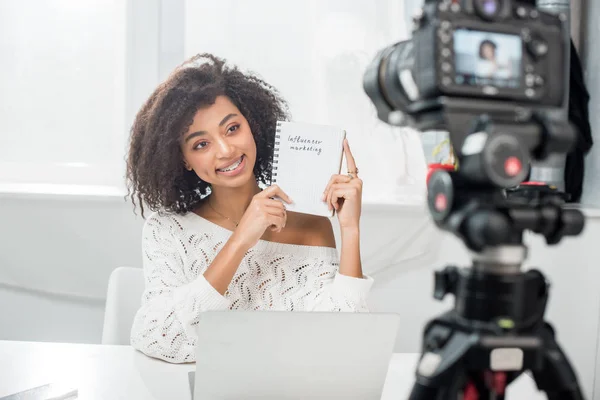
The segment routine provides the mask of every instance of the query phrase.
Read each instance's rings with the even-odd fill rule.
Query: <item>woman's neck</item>
[[[213,187],[212,192],[207,200],[209,204],[217,213],[230,219],[239,222],[246,210],[255,195],[261,191],[260,188],[255,180],[251,180],[247,185],[240,187],[233,188],[221,187]]]

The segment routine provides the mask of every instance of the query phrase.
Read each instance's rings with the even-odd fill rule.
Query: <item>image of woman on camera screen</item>
[[[480,43],[479,50],[479,58],[476,65],[476,76],[480,78],[497,79],[508,79],[512,78],[509,64],[505,61],[500,59],[499,55],[498,46],[495,42],[489,39],[485,39]]]

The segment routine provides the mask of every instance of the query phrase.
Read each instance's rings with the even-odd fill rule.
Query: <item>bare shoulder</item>
[[[330,218],[325,217],[291,212],[288,212],[288,221],[295,232],[296,232],[298,240],[304,245],[315,246],[336,247],[335,238]]]

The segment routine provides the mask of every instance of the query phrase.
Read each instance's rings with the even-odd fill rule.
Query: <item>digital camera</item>
[[[398,125],[390,120],[390,114],[396,110],[411,115],[428,112],[444,106],[441,97],[467,99],[474,113],[486,113],[488,109],[492,115],[520,108],[527,110],[561,107],[566,96],[568,61],[568,32],[565,15],[555,15],[535,9],[535,0],[425,0],[425,4],[414,19],[413,39],[397,43],[380,51],[365,72],[363,83],[365,91],[376,107],[380,120]]]

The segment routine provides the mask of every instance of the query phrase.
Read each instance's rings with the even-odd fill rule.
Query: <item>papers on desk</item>
[[[72,386],[58,383],[53,384],[49,384],[37,387],[16,393],[0,398],[0,400],[73,400],[78,398],[78,390]]]

